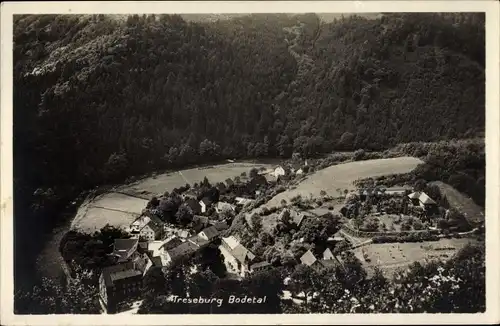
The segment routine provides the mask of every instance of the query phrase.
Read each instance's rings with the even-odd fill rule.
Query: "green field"
[[[319,197],[321,190],[325,190],[327,194],[334,197],[338,196],[338,189],[351,191],[356,189],[353,182],[359,179],[374,177],[391,174],[407,173],[415,169],[417,165],[423,163],[420,159],[412,157],[398,157],[400,158],[380,159],[351,162],[331,166],[316,172],[306,177],[306,179],[299,183],[296,188],[279,194],[270,200],[265,207],[279,206],[282,199],[284,199],[288,202],[295,196],[300,195],[303,197]]]

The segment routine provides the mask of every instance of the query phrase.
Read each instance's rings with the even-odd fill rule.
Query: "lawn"
[[[423,163],[420,159],[412,157],[398,157],[400,158],[380,159],[352,162],[335,165],[318,171],[313,174],[308,176],[293,189],[284,192],[277,195],[266,204],[266,207],[279,206],[282,199],[289,200],[298,195],[305,197],[313,196],[319,198],[321,190],[326,191],[327,195],[338,197],[338,189],[346,189],[350,191],[357,189],[353,183],[355,180],[391,174],[404,173],[410,172],[418,165]]]
[[[475,243],[476,241],[472,239],[463,238],[461,239],[442,239],[438,241],[433,241],[417,243],[395,243],[373,244],[358,248],[354,250],[354,254],[362,263],[365,268],[373,271],[374,267],[378,266],[387,276],[391,276],[397,269],[406,267],[412,263],[417,261],[423,263],[432,260],[446,260],[450,258],[460,249],[469,243]],[[368,255],[368,260],[365,260],[364,253]]]

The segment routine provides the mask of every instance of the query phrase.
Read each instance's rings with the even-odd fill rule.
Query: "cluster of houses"
[[[293,175],[300,175],[304,174],[304,170],[306,166],[308,166],[307,160],[302,164],[303,163],[294,162],[287,165],[283,165],[277,166],[274,170],[269,172],[269,173],[277,179],[281,177],[283,177]]]

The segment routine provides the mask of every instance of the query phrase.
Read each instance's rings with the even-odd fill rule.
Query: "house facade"
[[[164,223],[158,218],[154,216],[152,216],[149,221],[139,232],[139,236],[144,239],[148,241],[151,241],[158,240],[162,239],[165,234],[165,232]]]
[[[253,273],[259,272],[271,269],[272,267],[272,266],[269,262],[265,261],[263,262],[261,262],[253,264],[250,267],[250,272]]]
[[[408,196],[413,206],[418,206],[425,210],[427,214],[431,213],[432,214],[436,212],[438,207],[437,203],[432,199],[424,192],[415,192],[408,195]]]
[[[199,201],[199,204],[201,208],[201,213],[205,213],[208,209],[211,206],[212,202],[208,197],[204,197],[203,199]]]
[[[120,303],[132,300],[138,298],[141,289],[143,272],[141,269],[136,266],[134,262],[128,262],[104,268],[99,278],[99,299],[109,314],[117,312],[118,306]]]
[[[226,238],[222,238],[221,244],[219,248],[221,252],[224,257],[224,262],[228,271],[236,274],[241,277],[245,277],[251,272],[250,268],[251,262],[255,259],[255,255],[242,245],[240,243],[234,236],[231,236]]]

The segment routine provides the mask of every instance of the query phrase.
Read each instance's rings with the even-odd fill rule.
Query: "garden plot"
[[[304,198],[312,197],[314,198],[319,197],[322,190],[326,191],[327,195],[336,196],[340,189],[351,191],[356,189],[353,182],[359,179],[374,177],[391,174],[407,173],[416,168],[419,164],[423,163],[420,159],[412,157],[398,157],[400,158],[380,159],[352,162],[335,165],[318,171],[313,174],[306,177],[306,179],[298,184],[295,189],[288,190],[273,197],[266,205],[267,207],[278,206],[284,198],[288,203],[295,196],[300,195]]]
[[[418,262],[422,263],[433,260],[448,260],[462,248],[469,243],[473,244],[477,242],[472,239],[463,238],[461,239],[442,239],[438,241],[434,241],[411,243],[396,243],[372,244],[358,248],[353,251],[356,256],[362,263],[365,268],[372,271],[374,267],[378,267],[387,275],[392,275],[396,270],[405,268],[414,262]]]

